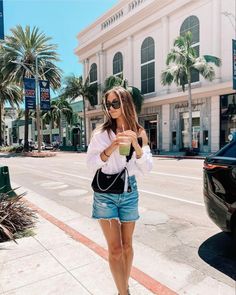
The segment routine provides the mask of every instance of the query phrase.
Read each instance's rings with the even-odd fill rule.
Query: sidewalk
[[[78,213],[40,195],[28,190],[27,194],[27,201],[39,212],[39,221],[35,230],[36,236],[19,239],[17,246],[14,242],[0,243],[0,295],[103,295],[118,295],[110,273],[107,258],[106,244],[97,221]],[[235,294],[235,288],[210,276],[205,276],[196,269],[190,265],[171,260],[165,255],[134,239],[134,265],[130,282],[130,290],[132,295],[150,295],[154,294],[163,295],[197,295],[201,294],[216,295],[230,295]],[[27,191],[23,186],[17,193]],[[192,280],[197,276],[200,280]],[[13,188],[18,184],[12,183]]]
[[[100,295],[118,295],[110,273],[108,263],[106,260],[107,256],[106,245],[96,221],[86,219],[79,214],[71,210],[32,192],[28,192],[27,197],[30,206],[39,211],[39,218],[35,232],[35,236],[17,239],[18,245],[13,242],[0,243],[0,295],[11,295],[85,295],[89,294]],[[130,279],[130,289],[132,295],[149,295],[153,294],[168,295],[172,295],[177,294],[134,267],[132,275],[136,280]],[[89,238],[80,232],[86,232],[89,228],[90,234]],[[140,283],[143,283],[147,288]]]

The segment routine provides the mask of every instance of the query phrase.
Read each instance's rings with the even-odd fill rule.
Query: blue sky
[[[78,33],[92,23],[103,14],[111,8],[119,1],[117,0],[3,0],[4,10],[4,17],[5,35],[9,34],[11,28],[19,24],[23,26],[29,25],[32,27],[37,26],[48,36],[53,38],[51,42],[52,43],[58,44],[58,52],[62,61],[57,65],[64,71],[64,75],[68,75],[72,73],[79,75],[83,73],[82,65],[78,63],[78,58],[74,55],[74,50],[78,44],[76,37]]]

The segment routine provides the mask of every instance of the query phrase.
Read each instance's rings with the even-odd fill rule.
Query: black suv
[[[208,215],[213,221],[216,225],[220,227],[223,231],[231,233],[236,246],[236,132],[230,135],[230,142],[216,153],[209,156],[205,159],[204,164],[204,199]]]

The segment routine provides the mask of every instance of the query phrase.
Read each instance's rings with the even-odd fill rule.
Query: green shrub
[[[20,149],[22,149],[22,146],[18,145],[14,146],[1,146],[0,148],[0,152],[16,152]]]
[[[0,242],[9,241],[7,240],[12,240],[16,242],[16,238],[32,234],[32,228],[34,227],[37,217],[36,212],[28,207],[27,203],[22,199],[25,193],[13,197],[9,197],[8,194],[0,194]]]

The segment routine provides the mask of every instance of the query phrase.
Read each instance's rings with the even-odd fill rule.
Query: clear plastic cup
[[[125,136],[122,136],[118,138],[120,139],[119,146],[119,151],[120,155],[128,156],[130,153],[131,142],[130,138],[129,138]]]

